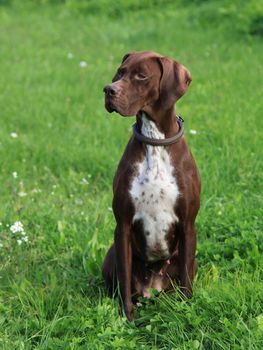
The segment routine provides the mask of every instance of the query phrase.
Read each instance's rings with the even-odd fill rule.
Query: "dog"
[[[196,164],[183,135],[183,120],[175,114],[174,103],[185,94],[192,80],[190,73],[182,64],[154,52],[145,51],[128,53],[123,57],[121,65],[112,79],[112,83],[104,87],[105,99],[105,107],[109,113],[115,112],[125,117],[136,115],[136,123],[133,127],[133,134],[128,143],[118,166],[113,183],[113,201],[112,205],[116,223],[114,242],[107,253],[102,266],[102,274],[108,291],[113,294],[118,282],[122,303],[127,319],[133,320],[136,300],[139,296],[150,297],[149,288],[168,291],[173,291],[174,284],[178,284],[185,297],[191,297],[193,280],[197,270],[195,255],[196,249],[196,238],[195,221],[200,205],[201,182]]]

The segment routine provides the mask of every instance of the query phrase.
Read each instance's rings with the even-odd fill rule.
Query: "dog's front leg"
[[[197,266],[195,261],[196,243],[196,233],[195,228],[193,223],[192,225],[188,225],[182,229],[181,235],[179,243],[179,277],[181,290],[183,294],[187,297],[191,297],[192,293],[192,283],[196,272]]]
[[[116,226],[115,235],[116,262],[118,280],[120,289],[121,297],[124,308],[125,314],[130,322],[133,318],[133,306],[131,298],[131,284],[132,262],[132,254],[130,236],[130,226],[124,224]]]

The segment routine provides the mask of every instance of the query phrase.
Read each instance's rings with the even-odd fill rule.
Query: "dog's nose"
[[[103,90],[106,95],[112,96],[116,95],[118,90],[117,87],[111,84],[106,86],[105,86]]]

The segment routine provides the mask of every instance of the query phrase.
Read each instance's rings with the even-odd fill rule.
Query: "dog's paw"
[[[193,298],[192,297],[192,291],[185,287],[181,287],[180,289],[183,297],[187,299]]]

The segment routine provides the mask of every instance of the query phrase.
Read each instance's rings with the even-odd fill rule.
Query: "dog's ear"
[[[192,80],[190,72],[181,64],[171,59],[164,57],[157,58],[160,65],[162,76],[161,74],[160,87],[160,101],[163,107],[167,109],[172,107],[177,100],[184,95],[188,88]]]

